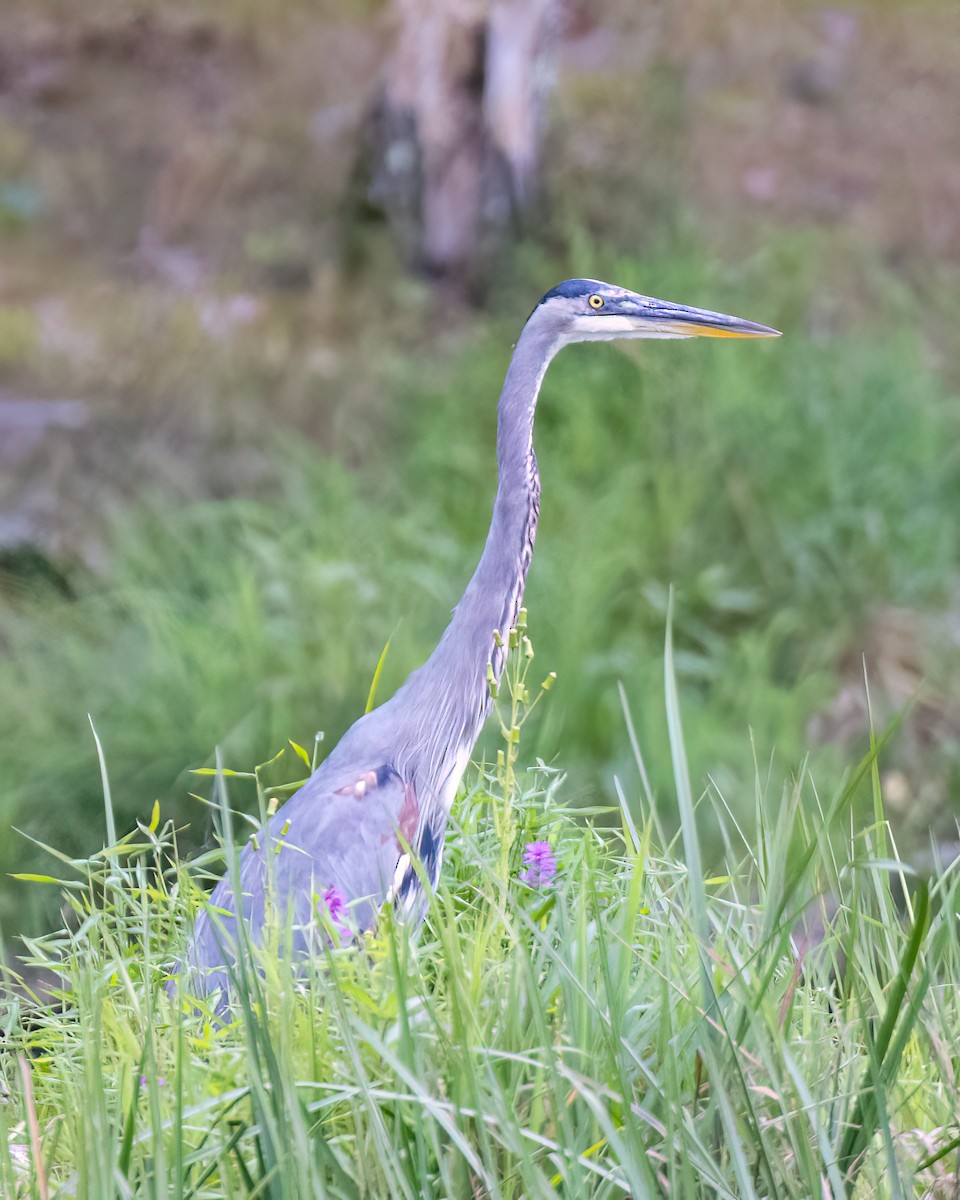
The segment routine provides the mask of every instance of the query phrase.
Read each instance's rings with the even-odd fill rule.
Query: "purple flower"
[[[339,935],[344,938],[351,938],[353,931],[345,919],[349,916],[346,897],[336,886],[330,886],[323,891],[321,899],[327,910],[331,923]]]
[[[523,854],[523,865],[525,869],[519,874],[520,881],[533,888],[544,888],[550,886],[558,870],[557,864],[549,841],[534,841],[526,844]]]
[[[146,1089],[149,1085],[149,1080],[147,1075],[143,1074],[140,1077],[140,1089]],[[156,1079],[156,1083],[158,1087],[162,1087],[166,1086],[166,1081],[164,1077],[158,1076]]]

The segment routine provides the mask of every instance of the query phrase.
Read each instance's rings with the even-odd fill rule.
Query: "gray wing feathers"
[[[198,918],[186,963],[196,976],[197,990],[206,993],[226,985],[225,961],[235,957],[237,915],[244,917],[254,942],[259,942],[271,909],[292,929],[292,952],[302,954],[319,935],[315,919],[318,905],[326,889],[335,888],[349,905],[350,923],[359,929],[370,928],[394,881],[398,863],[407,846],[416,840],[421,811],[414,789],[386,764],[338,774],[332,781],[322,767],[282,808],[243,850],[239,862],[241,901],[239,911],[233,895],[232,872],[228,870]]]

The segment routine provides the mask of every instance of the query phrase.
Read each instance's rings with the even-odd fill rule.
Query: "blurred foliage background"
[[[531,744],[587,803],[638,787],[617,684],[622,684],[665,813],[672,804],[662,708],[662,649],[668,588],[675,588],[686,732],[696,782],[716,786],[740,816],[752,812],[755,759],[778,790],[812,752],[824,787],[869,737],[865,670],[876,722],[912,705],[886,762],[887,794],[906,848],[952,836],[958,812],[960,409],[956,350],[960,289],[960,13],[949,1],[867,0],[857,4],[566,3],[535,199],[527,218],[465,287],[409,271],[379,213],[357,198],[358,156],[393,29],[386,4],[320,0],[6,1],[0,11],[0,873],[0,918],[7,935],[42,923],[33,892],[5,878],[44,861],[29,837],[77,854],[103,844],[100,780],[87,712],[104,743],[117,808],[128,824],[159,799],[201,841],[210,834],[189,773],[222,746],[227,763],[243,770],[321,729],[329,745],[362,710],[383,644],[392,639],[381,688],[385,696],[431,649],[481,550],[495,485],[495,403],[513,339],[537,297],[561,278],[580,274],[773,324],[786,333],[777,345],[674,344],[571,348],[550,369],[537,422],[544,511],[527,600],[537,656],[560,676]]]

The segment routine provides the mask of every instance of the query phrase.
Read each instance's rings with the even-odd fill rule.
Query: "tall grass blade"
[[[910,1005],[904,1011],[903,1007],[909,984],[922,949],[930,921],[929,891],[926,882],[922,880],[917,885],[914,905],[915,915],[909,938],[896,976],[890,989],[882,1022],[870,1050],[870,1059],[838,1155],[839,1168],[852,1192],[862,1160],[862,1156],[878,1128],[878,1092],[896,1073],[904,1046],[916,1023],[923,994],[929,981],[926,972],[922,973]],[[893,1034],[901,1021],[898,1037],[894,1040]]]
[[[367,698],[364,710],[365,714],[371,712],[375,705],[377,691],[383,669],[388,656],[392,641],[392,638],[388,638],[379,656],[372,679]]]
[[[101,778],[101,783],[106,825],[107,845],[113,848],[117,843],[117,836],[111,789],[103,747],[93,721],[92,714],[88,713],[88,720],[95,743]]]
[[[693,927],[697,940],[701,966],[701,979],[705,1009],[711,1010],[716,1002],[707,953],[710,935],[710,924],[699,835],[684,744],[673,649],[673,593],[672,588],[668,602],[664,670],[667,725],[687,875],[687,887]]]

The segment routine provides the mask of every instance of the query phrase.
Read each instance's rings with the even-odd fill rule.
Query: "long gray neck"
[[[490,527],[482,557],[438,649],[439,653],[448,636],[480,653],[484,674],[495,645],[492,632],[496,630],[505,637],[516,621],[531,560],[539,515],[540,483],[533,443],[534,414],[544,374],[556,348],[551,333],[526,326],[512,356],[499,401],[497,442],[498,488]],[[494,655],[493,665],[497,679],[502,668],[502,655]]]
[[[481,559],[435,651],[421,669],[413,673],[397,696],[421,711],[418,719],[420,752],[437,769],[473,746],[490,705],[487,665],[492,665],[494,678],[499,681],[505,657],[494,635],[499,632],[504,641],[516,620],[533,551],[539,513],[540,484],[532,440],[535,407],[546,368],[559,345],[554,331],[540,326],[534,318],[525,326],[511,360],[498,405],[498,488],[490,527]]]

